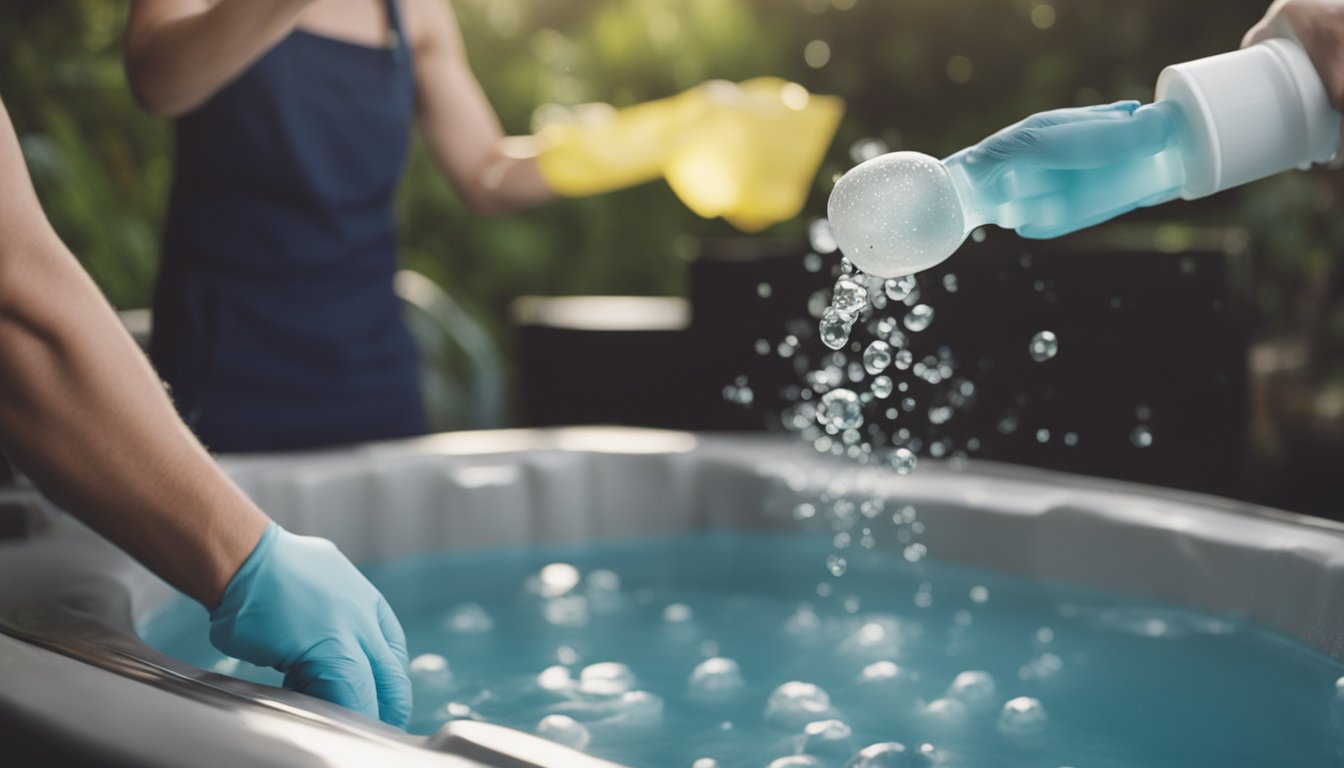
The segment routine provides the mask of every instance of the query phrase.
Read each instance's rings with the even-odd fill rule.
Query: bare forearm
[[[222,0],[207,9],[183,14],[153,14],[144,6],[145,0],[138,0],[133,6],[126,42],[126,67],[129,81],[138,101],[150,112],[167,116],[180,115],[200,105],[249,66],[293,29],[300,14],[313,0]]]
[[[19,465],[51,498],[186,593],[212,607],[266,528],[267,519],[221,472],[177,416],[154,373],[95,286],[51,228],[37,200],[4,107],[0,103],[0,440]]]
[[[526,138],[510,138],[502,140],[480,165],[455,179],[446,158],[439,158],[439,164],[450,177],[470,208],[483,215],[501,215],[538,206],[554,198],[555,194],[542,176],[535,158],[527,148],[529,143]]]
[[[213,605],[264,529],[265,517],[224,477],[175,414],[156,377],[86,275],[57,241],[48,248],[27,252],[9,277],[6,293],[19,298],[6,302],[0,317],[0,433],[16,461],[51,498],[185,592],[209,606]]]

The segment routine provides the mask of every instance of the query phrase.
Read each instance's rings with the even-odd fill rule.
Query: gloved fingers
[[[384,638],[399,662],[404,667],[409,664],[409,658],[405,633],[398,619],[385,599],[379,599],[376,608],[378,624]]]
[[[1019,163],[1042,168],[1073,169],[1090,169],[1149,156],[1163,149],[1167,145],[1169,128],[1166,118],[1154,110],[1101,109],[1080,111],[1066,120],[1039,124],[996,134],[977,147],[982,156],[978,163],[992,167],[997,164]]]
[[[369,659],[358,645],[344,643],[331,639],[320,642],[284,672],[284,687],[352,709],[375,719],[379,718],[379,707],[373,671]]]
[[[413,706],[413,692],[407,670],[409,662],[405,635],[402,626],[385,599],[379,599],[376,612],[383,644],[374,643],[370,654],[378,699],[380,716],[385,722],[404,729],[409,721]]]
[[[378,705],[378,716],[385,722],[396,727],[404,729],[409,721],[413,705],[412,687],[406,668],[406,663],[398,657],[393,648],[386,643],[375,642],[368,650],[371,664]]]

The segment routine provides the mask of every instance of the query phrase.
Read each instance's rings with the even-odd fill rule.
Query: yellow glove
[[[775,78],[758,78],[736,85],[720,82],[706,84],[697,90],[703,98],[702,117],[694,124],[684,129],[664,168],[664,175],[677,196],[691,209],[705,217],[721,216],[743,232],[755,232],[798,215],[806,201],[807,193],[843,114],[843,101],[837,97],[812,95],[800,85]]]
[[[554,191],[565,196],[591,195],[643,183],[663,175],[682,202],[705,218],[720,216],[749,233],[797,215],[843,112],[843,102],[838,97],[810,95],[802,86],[775,78],[759,78],[737,85],[723,81],[709,82],[675,96],[618,110],[599,104],[579,109],[577,119],[544,127],[538,135],[541,147],[537,157],[539,168]]]
[[[593,195],[646,183],[659,177],[676,130],[687,121],[688,93],[648,102],[618,110],[606,104],[583,105],[575,110],[572,119],[543,126],[536,137],[541,148],[536,157],[539,169],[553,191],[560,195],[573,197]]]

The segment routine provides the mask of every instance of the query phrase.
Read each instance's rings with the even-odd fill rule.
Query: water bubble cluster
[[[1029,344],[1029,353],[1032,359],[1037,362],[1044,362],[1055,357],[1058,352],[1058,340],[1055,334],[1048,330],[1043,330],[1034,335]]]

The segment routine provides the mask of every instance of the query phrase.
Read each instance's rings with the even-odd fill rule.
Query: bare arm
[[[505,137],[498,120],[470,68],[459,30],[446,0],[415,0],[407,4],[408,20],[414,35],[416,76],[420,130],[434,158],[469,207],[479,213],[494,215],[534,206],[555,197],[539,171],[534,158],[509,149],[519,143]]]
[[[243,71],[293,29],[300,13],[314,0],[132,0],[125,42],[125,65],[132,91],[145,110],[163,116],[177,116],[197,107]]]
[[[0,438],[15,460],[49,497],[206,607],[215,606],[235,572],[256,545],[268,520],[220,471],[177,416],[154,373],[100,293],[49,225],[34,193],[9,118],[0,103]]]
[[[1245,35],[1242,46],[1248,46],[1269,38],[1287,36],[1295,37],[1307,52],[1319,75],[1336,111],[1344,111],[1344,0],[1276,0],[1270,7],[1263,18]],[[1344,125],[1341,125],[1341,149],[1344,150]]]

